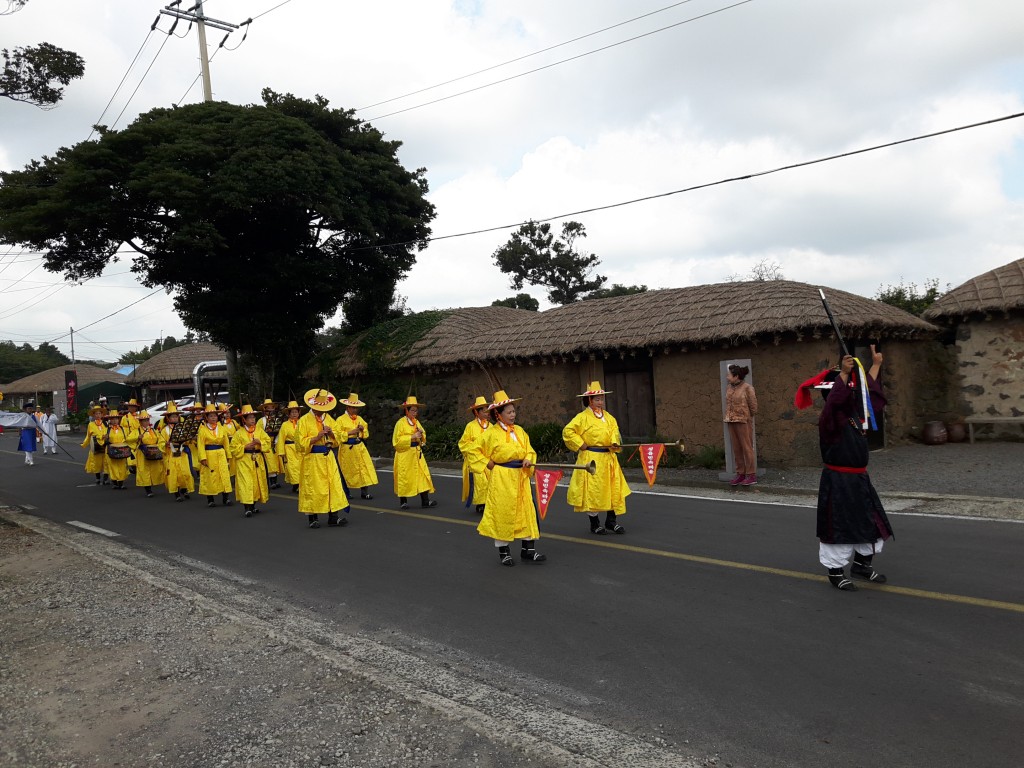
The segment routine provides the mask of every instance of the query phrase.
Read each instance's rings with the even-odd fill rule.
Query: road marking
[[[120,537],[118,533],[94,526],[78,521],[69,521],[68,525],[74,526],[79,528],[111,538]]]
[[[609,541],[547,533],[542,536],[547,539],[646,555],[772,575],[802,580],[827,583],[827,577],[817,574],[791,570],[638,546]],[[1024,613],[1024,603],[1017,603],[889,585],[881,585],[864,582],[858,584],[858,588],[944,602]],[[352,504],[351,508],[377,513],[442,523],[476,527],[479,522],[472,520],[464,520],[419,512],[395,510]],[[296,498],[280,494],[271,494],[280,498]]]
[[[38,508],[36,507],[31,505],[25,504],[23,504],[19,506],[24,510],[34,510]]]

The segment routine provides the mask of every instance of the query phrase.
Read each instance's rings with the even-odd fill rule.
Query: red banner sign
[[[649,486],[653,486],[656,477],[657,467],[665,450],[664,444],[659,443],[657,444],[644,444],[639,447],[642,468],[647,479]]]
[[[546,517],[547,510],[555,489],[563,474],[560,470],[555,470],[535,469],[536,496],[539,515],[542,520]]]
[[[78,385],[77,370],[69,370],[65,369],[65,380],[67,407],[67,414],[78,413],[77,395]]]

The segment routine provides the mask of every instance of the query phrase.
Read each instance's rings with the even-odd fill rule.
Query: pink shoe
[[[730,482],[730,486],[736,486],[741,484],[745,480],[746,476],[742,474],[737,474]]]
[[[748,474],[742,479],[741,484],[745,486],[749,486],[757,484],[757,479],[755,474]]]

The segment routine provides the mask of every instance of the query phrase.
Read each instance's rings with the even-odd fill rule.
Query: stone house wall
[[[973,318],[957,326],[954,347],[958,363],[957,400],[962,415],[983,414],[995,416],[1024,416],[1024,314],[1013,314],[997,319]],[[1024,430],[1018,425],[1001,425],[996,428],[978,426],[977,430],[991,430],[996,437],[1023,438]]]

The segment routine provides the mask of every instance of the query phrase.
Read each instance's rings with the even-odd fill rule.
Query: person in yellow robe
[[[483,514],[487,493],[488,473],[472,472],[470,465],[470,461],[468,453],[469,448],[491,424],[488,412],[489,404],[484,396],[477,396],[473,405],[469,409],[474,418],[466,426],[463,434],[458,443],[458,447],[464,458],[462,469],[462,494],[461,498],[467,508],[474,503],[476,514]]]
[[[189,462],[190,470],[194,475],[195,479],[199,479],[201,467],[199,463],[197,452],[197,431],[195,436],[190,439],[183,448]],[[205,411],[204,413],[205,406],[197,402],[192,405],[185,408],[191,412],[182,418],[194,420],[199,428],[206,422]]]
[[[610,531],[621,535],[625,530],[617,521],[617,517],[626,513],[625,497],[631,493],[623,474],[617,456],[622,440],[616,420],[605,409],[605,396],[609,392],[602,389],[600,381],[592,381],[582,396],[584,409],[563,428],[562,438],[569,451],[578,452],[577,464],[583,465],[595,461],[597,471],[593,476],[582,470],[574,470],[567,494],[567,500],[576,512],[585,512],[589,517],[591,533],[603,535]],[[602,510],[606,512],[605,525],[601,526],[599,514]]]
[[[229,497],[232,487],[228,464],[228,454],[230,447],[229,437],[226,429],[220,424],[216,407],[211,403],[204,408],[205,423],[200,426],[196,438],[196,453],[200,467],[200,494],[206,496],[209,507],[214,507],[216,494],[221,493],[223,506],[231,506],[232,502]]]
[[[128,444],[131,449],[131,454],[128,460],[128,471],[133,474],[136,472],[137,462],[137,458],[138,439],[140,432],[139,412],[141,407],[136,398],[132,398],[125,405],[126,412],[122,413],[121,426],[127,434],[133,435]]]
[[[291,493],[298,493],[300,484],[302,456],[297,450],[295,444],[295,430],[301,411],[299,404],[294,399],[287,404],[288,419],[283,422],[275,442],[275,452],[277,459],[283,467],[286,482],[291,484]]]
[[[359,409],[365,406],[356,393],[350,393],[348,398],[339,400],[345,408],[345,413],[335,417],[335,427],[342,442],[338,451],[338,459],[344,481],[349,489],[359,489],[361,499],[369,500],[373,498],[368,488],[377,484],[378,479],[373,462],[365,443],[369,436],[368,424],[359,414]]]
[[[425,404],[418,402],[415,396],[410,396],[399,406],[404,409],[404,414],[396,424],[393,433],[392,443],[395,450],[393,480],[395,493],[399,499],[400,509],[408,509],[408,498],[417,495],[421,497],[421,506],[425,508],[436,507],[438,502],[429,498],[429,494],[435,491],[428,465],[422,451],[426,441],[426,433],[418,418],[420,406]]]
[[[159,433],[150,425],[150,417],[147,411],[143,410],[136,417],[139,424],[138,434],[136,444],[136,465],[135,480],[136,486],[144,490],[146,497],[153,497],[152,487],[163,484],[165,473],[165,468],[162,452],[159,445]]]
[[[174,493],[176,502],[182,502],[190,498],[190,494],[194,491],[194,479],[189,462],[189,456],[185,453],[186,445],[182,443],[172,442],[171,437],[182,416],[173,402],[168,404],[164,419],[165,425],[159,432],[159,444],[164,456],[165,482],[168,493]]]
[[[237,468],[235,480],[235,498],[244,505],[244,516],[248,518],[260,511],[256,504],[268,502],[269,496],[266,457],[272,453],[272,440],[257,423],[257,414],[250,405],[244,405],[238,416],[242,426],[234,432],[231,442],[231,452],[237,461]]]
[[[280,404],[268,398],[263,401],[261,408],[263,415],[259,421],[259,425],[273,440],[277,439],[279,431],[272,423],[271,417],[276,413]],[[268,465],[268,477],[271,489],[276,489],[280,487],[278,476],[284,473],[282,458],[274,453],[267,457]]]
[[[311,410],[297,420],[295,435],[295,444],[302,460],[299,488],[298,511],[307,516],[308,526],[312,528],[320,528],[319,515],[327,512],[329,526],[345,526],[348,522],[347,518],[338,518],[338,512],[349,512],[349,503],[342,485],[340,469],[333,452],[341,440],[334,431],[334,421],[328,412],[337,406],[337,399],[325,389],[311,389],[304,394],[304,402]]]
[[[528,562],[544,562],[547,556],[536,552],[536,541],[540,536],[531,486],[536,454],[524,429],[516,424],[516,403],[521,400],[511,398],[503,389],[494,394],[490,409],[496,419],[494,425],[483,432],[467,449],[473,472],[489,473],[488,489],[482,518],[477,528],[479,534],[494,540],[501,565],[510,567],[515,564],[509,547],[515,539],[522,539],[521,560]]]
[[[111,410],[104,418],[106,425],[106,432],[104,440],[106,448],[106,467],[114,490],[125,490],[124,483],[129,473],[128,466],[128,458],[131,452],[129,440],[137,440],[137,432],[127,430],[121,426],[121,416],[117,410]]]
[[[105,436],[106,430],[103,420],[103,412],[101,406],[95,405],[90,410],[92,418],[87,427],[85,437],[80,447],[88,447],[88,453],[84,468],[86,472],[95,475],[96,485],[105,484],[109,481],[105,474]]]
[[[218,417],[221,424],[227,431],[230,443],[239,427],[239,423],[232,418],[230,404],[222,403],[217,405]],[[229,475],[233,480],[236,475],[236,468],[237,460],[234,456],[232,451],[229,450],[228,462],[229,468]]]

